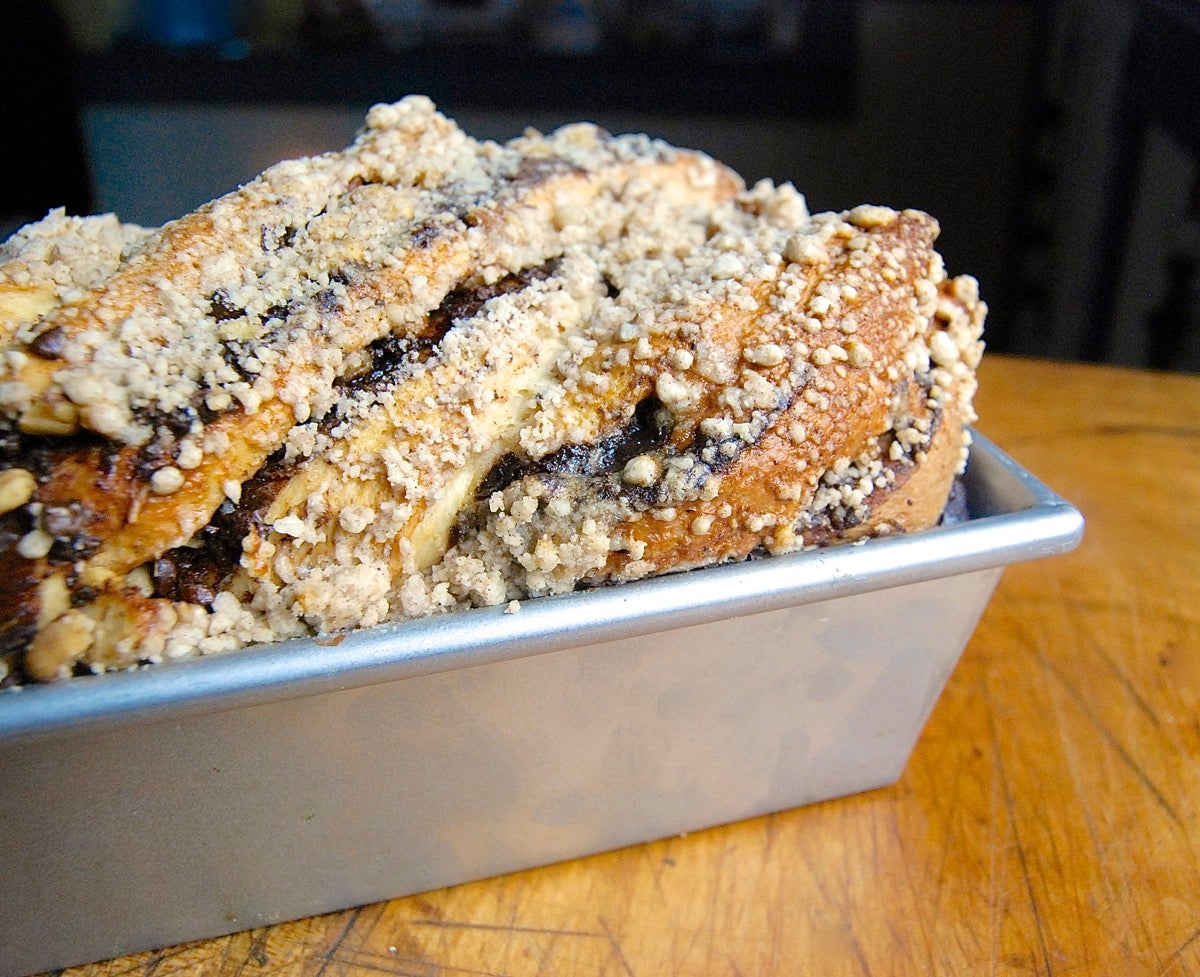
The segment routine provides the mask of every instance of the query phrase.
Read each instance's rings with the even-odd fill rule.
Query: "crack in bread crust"
[[[735,174],[700,154],[582,124],[497,144],[473,140],[422,97],[372,109],[363,132],[346,151],[278,164],[244,187],[152,233],[104,218],[47,217],[0,248],[0,554],[0,683],[48,679],[445,611],[933,524],[963,461],[985,308],[970,277],[947,278],[933,245],[938,225],[924,213],[867,206],[814,217],[791,185],[744,188]]]

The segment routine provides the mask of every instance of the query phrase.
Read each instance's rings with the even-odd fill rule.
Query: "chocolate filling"
[[[261,228],[260,237],[260,246],[265,253],[271,253],[293,246],[299,230],[293,225],[282,226],[278,225],[265,225]]]
[[[245,309],[237,307],[231,300],[227,292],[222,289],[218,289],[209,296],[209,316],[217,322],[223,322],[237,319],[245,316]]]
[[[66,332],[59,326],[54,326],[39,334],[29,343],[28,348],[33,355],[46,360],[56,360],[61,358],[65,350],[66,344]]]
[[[75,479],[85,472],[103,484],[119,476],[120,456],[112,445],[85,431],[65,438],[47,438],[10,434],[0,438],[0,468],[19,467],[31,472],[39,483],[43,485],[61,475],[61,483],[48,492],[42,489],[42,526],[54,539],[46,560],[29,560],[16,553],[15,548],[20,539],[36,526],[27,505],[0,516],[0,620],[19,614],[18,604],[27,603],[18,592],[42,576],[46,563],[63,565],[94,555],[102,541],[93,533],[102,531],[101,526],[123,517],[124,500],[114,497],[112,510],[98,511],[68,496],[75,494]]]
[[[662,451],[671,433],[670,415],[656,396],[650,395],[638,403],[631,418],[623,428],[593,443],[571,443],[536,461],[512,452],[501,458],[483,479],[475,494],[481,500],[528,475],[548,475],[590,477],[617,474],[633,457],[650,452]]]
[[[965,481],[961,475],[955,477],[952,483],[946,505],[940,518],[939,525],[955,525],[967,522],[971,519],[969,501]]]
[[[243,540],[254,525],[261,524],[262,515],[302,462],[284,462],[282,452],[277,452],[254,476],[243,484],[241,498],[236,506],[227,499],[189,545],[173,548],[155,560],[150,567],[155,596],[210,606],[240,562]],[[364,372],[342,380],[339,385],[348,393],[383,389],[394,381],[407,364],[428,358],[455,324],[473,318],[490,299],[522,289],[553,274],[556,262],[552,261],[505,276],[493,284],[465,284],[451,291],[431,315],[418,336],[386,335],[367,347],[372,362]],[[326,429],[339,423],[335,412],[321,422]]]
[[[457,322],[469,320],[478,314],[488,301],[499,296],[514,293],[553,275],[557,265],[556,259],[505,276],[491,284],[467,282],[450,291],[435,310],[429,314],[421,328],[414,334],[388,334],[372,342],[367,348],[370,364],[364,371],[339,381],[340,388],[350,394],[384,389],[411,365],[424,362],[436,354],[439,345]]]
[[[261,523],[260,513],[264,511],[295,471],[297,463],[282,461],[282,453],[276,453],[251,480],[244,482],[239,505],[227,500],[220,506],[207,525],[197,532],[193,544],[169,549],[151,564],[151,574],[155,596],[201,604],[209,606],[239,564],[242,553],[242,541],[255,523]]]

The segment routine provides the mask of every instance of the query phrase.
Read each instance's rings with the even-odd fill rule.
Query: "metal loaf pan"
[[[0,975],[22,975],[380,900],[741,819],[887,784],[898,777],[1005,564],[1069,551],[1082,534],[1082,516],[980,437],[973,448],[966,482],[971,517],[959,524],[912,535],[741,563],[525,603],[517,614],[485,609],[355,633],[338,642],[307,640],[4,693],[0,706]]]

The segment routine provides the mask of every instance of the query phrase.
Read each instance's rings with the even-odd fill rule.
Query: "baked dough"
[[[0,575],[7,681],[42,680],[517,599],[935,524],[964,459],[985,308],[971,277],[947,278],[933,245],[938,225],[927,214],[870,206],[814,217],[791,185],[744,187],[737,175],[704,155],[582,124],[499,144],[471,139],[424,98],[373,108],[357,141],[341,153],[278,164],[244,187],[153,233],[100,218],[51,217],[17,235],[0,254],[0,320],[7,352],[0,366]]]

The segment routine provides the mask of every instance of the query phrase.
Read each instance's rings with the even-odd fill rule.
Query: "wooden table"
[[[67,971],[71,975],[342,975],[667,977],[697,975],[1181,975],[1200,973],[1200,378],[990,357],[982,370],[979,429],[1085,512],[1086,540],[1075,554],[1009,568],[900,781],[890,788],[547,868]]]

